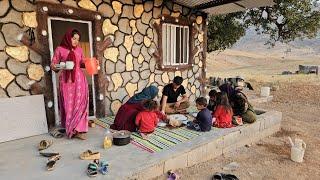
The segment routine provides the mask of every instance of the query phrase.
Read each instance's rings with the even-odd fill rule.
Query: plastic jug
[[[99,69],[100,69],[99,62],[95,57],[91,58],[85,58],[85,67],[88,74],[91,75],[97,74]]]
[[[304,153],[306,148],[306,146],[305,142],[301,139],[295,139],[295,143],[294,144],[292,140],[289,136],[288,138],[291,145],[291,160],[295,162],[299,162],[299,163],[303,162]]]
[[[112,132],[108,129],[107,129],[105,133],[105,136],[103,144],[104,149],[107,149],[111,147],[112,146],[113,138]]]

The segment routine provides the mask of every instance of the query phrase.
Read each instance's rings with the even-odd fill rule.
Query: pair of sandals
[[[217,173],[213,175],[212,180],[239,180],[238,177],[234,176],[236,175],[231,174]]]
[[[96,160],[100,159],[100,152],[92,152],[91,150],[87,150],[87,151],[81,153],[80,155],[80,159],[85,160]]]
[[[98,159],[94,160],[93,162],[89,163],[87,170],[87,175],[90,177],[95,177],[98,175],[98,171],[99,172],[104,175],[106,175],[108,173],[109,165],[106,161],[101,161],[100,164]]]
[[[54,138],[60,138],[64,137],[64,136],[66,132],[67,131],[63,128],[55,128],[51,130],[50,133]]]
[[[38,146],[38,148],[40,155],[41,155],[45,157],[49,157],[48,158],[46,166],[48,171],[52,171],[53,170],[55,165],[58,160],[60,160],[61,156],[59,153],[53,152],[46,152],[42,151],[50,147],[53,143],[53,141],[51,140],[44,140],[40,141],[40,142]]]

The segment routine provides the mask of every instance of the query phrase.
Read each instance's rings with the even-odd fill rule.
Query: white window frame
[[[188,65],[189,63],[189,52],[190,46],[189,42],[190,30],[189,26],[177,25],[169,23],[163,23],[162,26],[162,49],[163,53],[162,54],[163,60],[163,64],[164,66],[168,66],[172,65],[175,66],[184,65]],[[176,40],[177,38],[176,33],[176,29],[177,27],[181,29],[180,32],[180,56],[179,63],[176,62],[177,45]],[[183,38],[184,39],[184,43],[182,44],[181,38],[182,39]],[[187,33],[186,34],[183,32],[187,31]],[[184,36],[187,34],[187,37]],[[181,30],[184,29],[184,31]]]

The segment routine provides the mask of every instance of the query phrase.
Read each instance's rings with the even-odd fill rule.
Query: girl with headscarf
[[[88,130],[88,97],[89,99],[88,90],[88,84],[85,76],[80,67],[83,63],[83,53],[82,49],[78,46],[80,38],[80,32],[75,29],[69,29],[64,36],[64,37],[60,44],[55,50],[52,60],[51,69],[57,72],[58,70],[56,65],[62,62],[72,61],[74,65],[73,69],[69,70],[63,69],[59,77],[59,107],[62,127],[66,128],[66,133],[69,138],[75,137],[83,140],[86,139],[84,135]]]
[[[140,93],[136,94],[132,97],[124,104],[120,107],[116,115],[115,119],[114,124],[111,125],[111,128],[115,130],[127,130],[132,132],[137,130],[136,129],[135,120],[138,113],[144,110],[145,110],[143,103],[147,100],[151,100],[155,98],[158,94],[158,88],[154,86],[150,86],[145,88]],[[159,115],[162,113],[156,113]]]

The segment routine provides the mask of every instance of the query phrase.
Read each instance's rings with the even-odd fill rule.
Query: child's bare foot
[[[148,135],[144,133],[140,133],[143,139],[146,139],[144,140],[148,139]]]

